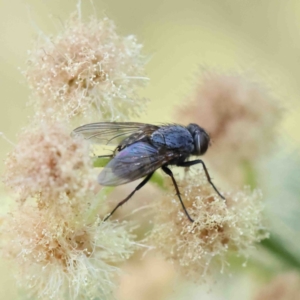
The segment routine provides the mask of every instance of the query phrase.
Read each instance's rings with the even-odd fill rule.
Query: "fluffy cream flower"
[[[89,207],[90,201],[94,196],[97,187],[96,174],[89,155],[89,146],[87,142],[80,138],[72,138],[68,130],[63,124],[57,123],[42,123],[37,126],[31,126],[23,131],[16,146],[8,156],[5,161],[4,183],[11,188],[18,194],[16,199],[21,199],[21,202],[32,197],[38,200],[39,208],[46,208],[58,211],[65,217],[69,212],[73,215],[81,214]]]
[[[215,192],[201,172],[196,175],[189,176],[179,184],[182,192],[182,196],[190,216],[195,220],[192,224],[185,215],[178,199],[174,194],[167,194],[166,198],[157,202],[155,208],[154,228],[149,237],[149,242],[153,245],[169,260],[175,264],[183,275],[193,280],[205,280],[207,274],[216,269],[223,270],[227,263],[226,258],[229,252],[233,251],[238,255],[248,256],[251,248],[258,242],[267,236],[264,230],[262,211],[263,207],[261,200],[261,193],[258,191],[251,192],[247,189],[240,191],[225,194],[226,200],[221,199]]]
[[[43,299],[110,299],[116,284],[115,277],[121,272],[117,264],[129,258],[137,248],[137,244],[133,241],[134,236],[126,229],[126,224],[108,221],[104,222],[97,219],[90,224],[75,226],[61,219],[57,219],[48,215],[45,210],[40,210],[36,207],[24,204],[6,218],[2,232],[2,241],[6,254],[16,265],[18,272],[18,284],[28,290],[31,296],[36,296]]]
[[[138,97],[137,92],[139,87],[143,86],[146,80],[144,73],[145,60],[141,55],[141,46],[133,35],[122,37],[117,34],[114,22],[106,18],[100,21],[93,17],[87,24],[83,22],[75,13],[64,25],[63,30],[59,35],[40,41],[35,49],[31,51],[27,70],[25,74],[34,93],[38,117],[60,119],[65,120],[79,115],[89,120],[109,119],[114,120],[123,120],[138,115],[145,106],[145,100]]]

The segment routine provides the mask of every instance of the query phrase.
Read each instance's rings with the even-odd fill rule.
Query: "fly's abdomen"
[[[164,156],[163,158],[158,156],[158,150],[152,146],[146,143],[142,142],[137,142],[127,147],[119,152],[107,165],[98,176],[98,181],[101,185],[108,186],[112,186],[119,185],[130,182],[145,176],[154,171],[162,165],[165,161]]]

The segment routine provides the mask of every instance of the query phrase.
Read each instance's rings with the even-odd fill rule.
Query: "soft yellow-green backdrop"
[[[300,122],[300,0],[153,0],[149,1],[139,0],[94,0],[93,6],[90,1],[82,1],[83,16],[96,13],[100,17],[107,16],[115,21],[120,35],[135,34],[140,42],[144,44],[144,53],[151,58],[146,69],[150,80],[148,87],[141,93],[152,100],[149,106],[148,114],[141,120],[155,122],[167,122],[172,120],[172,112],[190,92],[194,80],[193,76],[199,66],[212,67],[223,70],[234,70],[250,72],[266,83],[274,94],[282,101],[287,112],[282,124],[282,134],[286,136],[292,151],[300,146],[300,136],[299,132]],[[0,130],[13,142],[16,134],[27,122],[30,109],[26,107],[29,91],[19,69],[25,67],[26,53],[39,30],[54,34],[62,27],[62,22],[76,7],[76,0],[0,0],[0,123]],[[15,299],[13,283],[5,268],[0,265],[0,299]],[[11,147],[5,140],[0,140],[0,156],[2,161]],[[0,169],[3,170],[3,162]]]

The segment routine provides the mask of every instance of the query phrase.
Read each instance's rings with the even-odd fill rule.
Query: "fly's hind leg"
[[[152,176],[154,172],[153,172],[149,174],[143,179],[143,180],[125,199],[118,203],[116,207],[113,209],[109,215],[105,217],[104,221],[105,221],[110,217],[111,217],[116,210],[130,199],[135,193],[137,191],[143,187],[150,179]]]
[[[166,166],[162,166],[162,170],[168,175],[170,176],[173,182],[174,188],[175,186],[176,194],[179,199],[183,209],[186,215],[191,222],[195,222],[194,221],[190,216],[186,209],[184,204],[181,198],[180,192],[178,186],[176,182],[173,174],[171,170]]]
[[[177,166],[184,167],[189,167],[193,165],[201,163],[203,167],[204,171],[208,181],[214,189],[219,196],[223,199],[225,200],[225,198],[218,190],[213,183],[206,167],[203,161],[199,159],[199,160],[190,161],[182,162],[178,164],[177,165]]]

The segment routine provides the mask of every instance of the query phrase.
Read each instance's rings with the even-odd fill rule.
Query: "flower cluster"
[[[97,217],[101,193],[97,195],[96,175],[92,166],[87,142],[81,139],[73,139],[62,124],[43,123],[38,126],[26,129],[15,148],[9,155],[6,161],[5,183],[15,191],[19,204],[13,212],[4,219],[3,237],[6,241],[5,245],[6,253],[19,267],[19,283],[28,288],[32,294],[47,299],[62,299],[65,294],[72,295],[72,299],[87,299],[101,295],[103,299],[111,294],[115,284],[113,280],[115,275],[120,270],[115,265],[119,262],[127,259],[137,247],[133,235],[129,232],[124,223],[103,222]]]
[[[137,115],[144,103],[136,94],[138,88],[145,80],[144,73],[144,60],[140,53],[141,47],[133,36],[121,37],[117,34],[114,23],[107,19],[99,21],[94,18],[85,24],[77,15],[73,15],[66,23],[63,32],[55,38],[50,38],[37,46],[30,54],[26,76],[33,92],[32,98],[35,110],[35,116],[31,124],[22,131],[14,148],[8,155],[5,161],[4,184],[14,192],[16,203],[14,210],[1,221],[3,249],[5,254],[17,264],[20,285],[27,288],[32,297],[36,296],[45,299],[63,299],[67,296],[73,299],[110,299],[116,284],[116,274],[120,273],[119,263],[128,259],[138,247],[133,234],[126,222],[110,221],[103,222],[100,216],[104,216],[107,212],[102,200],[106,198],[105,190],[98,186],[90,154],[91,150],[89,143],[80,137],[71,137],[70,121],[77,120],[81,123],[88,119],[105,120],[125,120],[131,115]]]
[[[31,52],[27,70],[25,74],[31,87],[38,116],[45,118],[50,117],[56,119],[68,119],[78,116],[87,120],[95,119],[124,120],[136,115],[145,108],[145,100],[138,97],[137,92],[139,87],[143,86],[147,79],[144,73],[145,60],[141,54],[142,45],[138,44],[134,36],[121,37],[117,34],[114,23],[106,18],[100,21],[92,17],[89,23],[84,23],[75,13],[65,24],[64,29],[58,36],[41,41]]]

